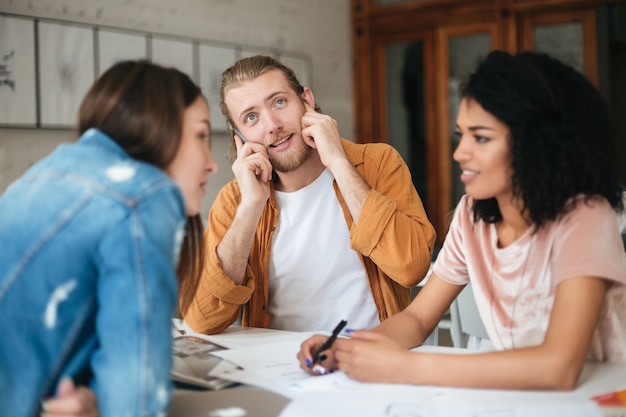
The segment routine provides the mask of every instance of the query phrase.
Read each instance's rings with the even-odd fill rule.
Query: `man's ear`
[[[314,96],[312,90],[308,87],[304,87],[304,90],[301,96],[302,101],[307,104],[312,108],[315,108],[315,101]]]

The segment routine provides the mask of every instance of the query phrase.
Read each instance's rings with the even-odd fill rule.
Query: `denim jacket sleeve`
[[[170,373],[172,360],[171,323],[177,296],[177,286],[175,270],[184,231],[184,206],[178,190],[168,186],[153,193],[130,209],[128,216],[107,234],[99,248],[100,265],[98,290],[98,309],[96,325],[99,346],[92,358],[94,381],[92,385],[96,394],[100,415],[104,417],[145,416],[166,416],[171,395]]]

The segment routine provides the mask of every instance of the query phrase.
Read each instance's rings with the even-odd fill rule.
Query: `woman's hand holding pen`
[[[341,332],[347,324],[347,320],[341,320],[332,332],[333,333],[320,344],[315,343],[315,349],[304,354],[302,359],[311,372],[315,374],[325,374],[331,371],[330,369],[326,368],[319,363],[328,360],[326,352],[330,350],[333,344]]]
[[[402,347],[385,335],[374,331],[356,331],[351,334],[350,339],[338,339],[333,346],[333,356],[338,368],[345,372],[348,377],[363,382],[402,383],[407,383],[410,372],[411,355],[416,355]]]
[[[301,368],[306,372],[312,375],[319,375],[330,372],[337,369],[333,351],[335,344],[323,352],[319,360],[315,365],[313,362],[313,357],[330,337],[322,335],[315,335],[301,343],[301,348],[297,355]]]
[[[373,331],[356,331],[350,333],[350,338],[339,338],[335,340],[331,347],[323,351],[322,359],[314,364],[313,360],[314,356],[329,338],[323,335],[315,335],[303,342],[297,357],[303,370],[312,375],[321,375],[338,369],[343,371],[351,378],[359,381],[368,382],[406,383],[407,373],[412,353],[402,347],[386,336]]]

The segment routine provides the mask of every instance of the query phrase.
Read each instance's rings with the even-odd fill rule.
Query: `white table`
[[[219,417],[277,417],[290,400],[283,396],[260,388],[245,386],[241,386],[219,391],[209,391],[182,389],[176,389],[173,397],[170,417],[192,417],[196,415]],[[578,386],[573,392],[587,398],[626,387],[626,365],[588,362],[585,366],[580,378]],[[290,335],[289,332],[274,330],[231,326],[224,334],[213,336],[221,344],[228,346],[253,346],[257,343],[272,343]],[[456,348],[425,346],[419,349],[431,351],[453,352]],[[612,417],[626,417],[626,408],[623,414],[613,414],[611,410],[606,409],[606,415]]]

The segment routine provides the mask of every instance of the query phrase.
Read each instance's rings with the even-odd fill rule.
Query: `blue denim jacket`
[[[166,415],[171,395],[170,373],[172,360],[171,323],[177,296],[175,272],[186,221],[184,203],[180,190],[164,172],[151,165],[131,159],[115,142],[98,130],[88,130],[75,144],[65,144],[35,165],[0,196],[0,416],[38,416],[42,399],[53,395],[60,378],[68,376],[87,384],[96,392],[100,415],[117,417]]]

